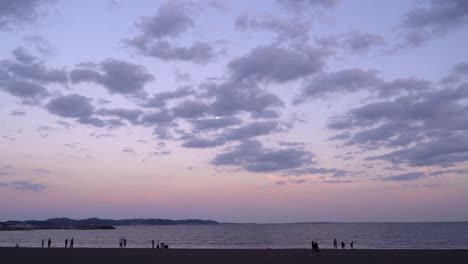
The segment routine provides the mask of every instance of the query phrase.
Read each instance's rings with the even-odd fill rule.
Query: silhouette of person
[[[353,248],[354,241],[351,241],[350,246],[352,250]]]
[[[70,242],[70,248],[73,248],[74,244],[74,241],[73,236]]]
[[[44,248],[44,239],[42,239],[41,242],[41,247]]]
[[[336,237],[333,241],[334,247],[334,249],[337,249],[337,242]]]
[[[51,246],[51,239],[49,237],[48,242],[48,248],[52,247]]]
[[[315,254],[315,242],[313,241],[311,241],[312,253]]]
[[[127,242],[125,238],[124,238],[123,242],[124,248],[126,248]]]
[[[152,249],[156,248],[155,247],[155,242],[156,241],[152,240]]]
[[[345,249],[345,244],[342,240],[341,244],[341,248],[344,249]]]
[[[122,237],[119,241],[119,248],[122,248],[123,246],[123,239]]]
[[[68,244],[68,239],[65,239],[65,248],[67,248]]]
[[[320,252],[318,242],[315,242],[315,250],[316,256],[318,256]]]
[[[17,243],[16,242],[15,248],[19,248],[19,244]]]

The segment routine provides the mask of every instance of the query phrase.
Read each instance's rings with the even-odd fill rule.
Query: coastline
[[[427,264],[436,263],[468,263],[468,249],[450,249],[438,250],[416,249],[349,249],[343,250],[323,249],[319,256],[313,256],[311,249],[166,249],[145,249],[79,248],[70,249],[56,248],[10,248],[2,247],[0,251],[1,260],[5,263],[88,263],[165,263],[169,264],[188,263],[202,263],[206,264],[225,263],[305,263],[358,263],[362,264],[373,263],[423,263]]]

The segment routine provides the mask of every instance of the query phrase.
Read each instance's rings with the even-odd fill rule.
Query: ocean
[[[364,249],[468,249],[468,222],[459,222],[455,223],[318,223],[296,224],[231,224],[209,225],[142,226],[119,226],[114,230],[44,230],[22,231],[0,231],[0,247],[10,247],[18,244],[22,247],[41,247],[41,238],[47,243],[47,239],[51,238],[53,247],[64,247],[64,240],[74,237],[74,247],[111,248],[118,248],[119,238],[126,238],[128,248],[151,248],[151,240],[163,242],[173,248],[310,248],[310,241],[318,241],[321,248],[333,248],[333,238],[338,239],[338,245],[344,240],[348,249],[350,241],[354,241],[354,247]]]

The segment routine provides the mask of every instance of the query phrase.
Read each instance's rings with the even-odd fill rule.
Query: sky
[[[359,222],[412,221],[468,221],[468,54],[468,2],[464,0],[355,0],[265,0],[259,1],[195,0],[191,1],[97,0],[1,0],[0,9],[0,221],[65,217],[209,219],[225,222],[273,223],[327,221]]]

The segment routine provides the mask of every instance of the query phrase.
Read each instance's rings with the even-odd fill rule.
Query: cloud
[[[194,90],[189,86],[185,86],[179,88],[174,91],[166,92],[162,92],[154,94],[153,93],[153,97],[150,98],[141,105],[144,107],[162,107],[166,106],[167,101],[177,99],[183,98],[195,94]]]
[[[152,112],[143,114],[141,118],[141,124],[146,125],[152,126],[153,125],[161,125],[168,124],[172,122],[174,118],[170,112],[166,109],[162,109],[162,110]]]
[[[299,176],[303,175],[324,174],[332,174],[334,178],[335,177],[341,177],[350,175],[350,172],[347,171],[334,168],[331,169],[325,168],[305,167],[307,168],[302,168],[290,170],[285,173],[284,176]]]
[[[141,30],[142,36],[140,37],[149,38],[154,38],[158,39],[166,37],[174,38],[187,31],[195,26],[195,22],[191,16],[191,14],[194,10],[192,5],[187,2],[177,1],[168,1],[160,6],[156,15],[152,17],[144,17],[138,25],[137,23],[137,28]]]
[[[293,12],[302,12],[309,9],[317,7],[323,7],[328,8],[333,7],[337,4],[338,0],[276,0],[276,1],[280,6],[281,7]]]
[[[25,48],[19,47],[13,51],[16,61],[6,60],[0,61],[0,71],[4,71],[13,78],[17,79],[19,78],[28,81],[44,83],[53,83],[64,84],[68,83],[67,72],[63,69],[48,69],[43,61],[31,54]]]
[[[126,147],[122,149],[122,152],[127,153],[134,155],[136,154],[135,150],[132,148]]]
[[[186,47],[181,46],[177,46],[169,42],[164,40],[159,41],[153,42],[151,44],[145,43],[141,43],[129,42],[135,48],[142,54],[148,56],[157,58],[168,61],[178,60],[181,61],[190,61],[195,63],[204,64],[216,59],[217,53],[214,48],[210,43],[204,42],[193,42],[190,46]]]
[[[391,152],[383,155],[368,157],[367,160],[386,160],[395,164],[407,164],[414,167],[419,166],[439,166],[446,167],[455,165],[455,164],[468,161],[468,131],[464,131],[462,135],[454,135],[447,137],[440,138],[432,140],[426,143],[420,143],[414,146],[404,149]]]
[[[297,40],[305,41],[309,39],[308,34],[311,28],[311,22],[307,20],[308,21],[301,21],[294,18],[284,19],[278,16],[271,15],[267,15],[260,17],[253,17],[246,14],[241,14],[236,18],[235,23],[235,29],[242,31],[271,31],[276,33],[278,42]]]
[[[128,109],[118,108],[110,109],[106,108],[102,108],[96,111],[97,116],[98,115],[105,116],[115,116],[121,119],[127,120],[128,121],[133,124],[137,123],[139,118],[143,113],[143,111],[138,109]]]
[[[419,46],[434,38],[446,35],[448,33],[467,24],[468,22],[468,6],[465,0],[430,0],[421,3],[404,14],[401,24],[401,39],[390,52],[394,52],[404,48]]]
[[[40,11],[45,4],[52,2],[51,0],[2,0],[0,3],[0,30],[9,29],[25,23],[31,23],[37,20],[40,16]]]
[[[29,191],[37,192],[41,191],[46,188],[46,186],[42,184],[33,182],[31,181],[12,181],[10,182],[0,182],[0,187],[6,187],[10,186],[16,189],[16,190]]]
[[[201,131],[210,130],[214,130],[231,126],[238,125],[242,122],[242,120],[236,117],[219,117],[215,118],[209,118],[195,119],[191,119],[190,122],[196,130]]]
[[[281,171],[299,168],[311,164],[314,154],[298,148],[283,148],[279,149],[265,148],[261,142],[257,140],[250,140],[239,143],[239,145],[225,149],[223,153],[217,154],[211,163],[216,166],[235,166],[251,172],[272,172]]]
[[[9,114],[12,116],[23,116],[27,113],[25,111],[17,110],[13,111]]]
[[[77,94],[71,94],[64,96],[60,96],[51,100],[46,106],[46,109],[51,113],[62,117],[75,118],[83,118],[90,117],[94,112],[94,106],[90,103],[91,99]]]
[[[382,81],[377,75],[378,72],[374,70],[348,69],[330,73],[325,73],[317,76],[306,82],[302,88],[301,93],[295,101],[297,103],[303,102],[306,98],[318,98],[323,97],[329,94],[348,92],[354,92],[363,89],[370,89],[379,85]]]
[[[453,66],[449,74],[441,79],[439,83],[446,84],[454,84],[468,79],[468,63],[464,62],[462,62]]]
[[[210,111],[210,107],[206,104],[197,100],[185,100],[176,106],[172,108],[172,112],[174,117],[187,118],[196,118],[204,116],[204,115]]]
[[[335,130],[340,130],[342,134],[350,136],[340,138],[345,142],[344,146],[357,146],[365,150],[380,148],[386,148],[387,153],[368,157],[367,160],[385,160],[397,165],[406,164],[413,167],[422,166],[451,166],[468,160],[468,118],[466,114],[468,107],[466,100],[468,96],[468,82],[450,87],[445,86],[427,90],[415,88],[416,92],[412,94],[400,96],[393,100],[384,100],[368,103],[362,106],[352,109],[344,115],[333,118],[329,121],[328,128]]]
[[[343,41],[347,45],[350,50],[354,52],[359,54],[363,54],[368,53],[371,48],[379,46],[380,46],[386,43],[383,37],[379,35],[357,31],[358,32],[354,32],[347,34],[347,35]]]
[[[135,95],[140,95],[145,94],[144,88],[145,84],[155,79],[152,74],[148,73],[145,67],[129,62],[113,59],[107,59],[100,62],[99,65],[100,72],[89,69],[76,69],[70,72],[70,78],[72,83],[89,82],[93,82],[104,86],[112,94]]]
[[[168,1],[159,7],[158,12],[155,16],[142,18],[141,22],[137,24],[137,29],[139,33],[134,38],[123,41],[141,54],[169,61],[172,60],[189,61],[197,63],[206,63],[214,59],[217,55],[212,45],[206,42],[201,42],[197,41],[186,47],[182,46],[178,46],[166,40],[176,38],[195,27],[195,22],[192,16],[201,6],[197,6],[191,2],[173,1]]]
[[[37,104],[38,101],[45,98],[49,96],[50,94],[46,88],[40,85],[29,82],[16,80],[10,80],[2,83],[0,80],[0,85],[2,85],[1,90],[8,92],[9,94],[22,99],[23,103],[30,104]]]
[[[402,78],[389,81],[385,81],[378,76],[378,72],[374,70],[365,70],[354,68],[334,72],[321,74],[305,82],[294,102],[294,103],[298,104],[307,100],[311,100],[326,97],[332,95],[362,91],[367,91],[373,93],[380,98],[385,97],[397,96],[406,93],[410,94],[420,92],[431,88],[430,82],[414,78]]]
[[[324,60],[329,53],[323,49],[304,47],[299,47],[295,49],[286,49],[273,45],[268,46],[260,46],[250,51],[247,55],[233,59],[228,65],[228,67],[234,80],[249,80],[282,83],[313,75],[321,71],[324,65]]]
[[[276,111],[284,107],[283,101],[276,95],[264,89],[258,87],[256,83],[252,82],[227,82],[219,84],[212,83],[204,85],[205,92],[199,97],[211,100],[210,106],[212,115],[221,117],[230,116],[243,112],[250,113],[252,117],[258,116],[262,116],[262,114],[271,110]]]
[[[243,140],[248,139],[259,136],[269,134],[275,131],[280,131],[280,123],[276,121],[259,121],[255,122],[236,128],[228,129],[224,131],[222,137],[229,141],[236,140]]]
[[[468,4],[463,0],[430,0],[428,6],[424,7],[416,7],[406,13],[403,20],[403,26],[410,28],[422,28],[429,29],[434,32],[444,32],[450,30],[468,23]]]

